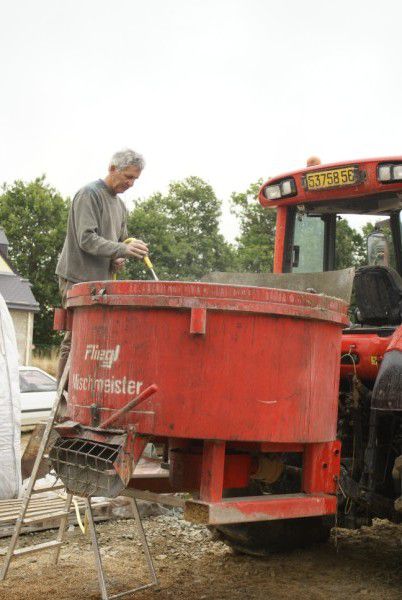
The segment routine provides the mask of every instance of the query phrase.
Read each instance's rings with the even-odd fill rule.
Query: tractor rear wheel
[[[266,556],[274,553],[283,552],[306,547],[313,544],[326,542],[329,538],[331,529],[334,525],[334,516],[319,516],[302,518],[237,524],[217,526],[215,530],[219,539],[227,544],[236,551],[241,553],[258,556]]]

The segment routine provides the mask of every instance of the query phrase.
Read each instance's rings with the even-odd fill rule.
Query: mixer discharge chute
[[[135,426],[130,426],[125,429],[110,429],[110,425],[121,419],[124,415],[151,396],[157,389],[157,385],[151,385],[141,393],[97,427],[86,427],[77,422],[67,421],[54,427],[59,436],[50,449],[49,456],[53,468],[70,492],[83,497],[99,496],[116,497],[127,487],[133,472],[135,464],[134,442],[135,438]]]

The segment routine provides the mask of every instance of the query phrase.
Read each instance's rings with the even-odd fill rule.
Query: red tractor
[[[363,160],[311,167],[270,179],[262,187],[258,198],[264,207],[277,207],[274,273],[332,271],[339,268],[342,248],[342,219],[348,217],[353,223],[371,220],[375,224],[367,239],[367,264],[357,269],[354,281],[353,309],[349,326],[342,333],[340,385],[338,424],[338,438],[342,444],[341,474],[339,484],[338,522],[354,527],[370,523],[373,517],[382,517],[397,521],[401,518],[402,507],[401,488],[402,455],[402,262],[402,157]],[[354,260],[350,254],[350,267]]]
[[[402,446],[401,399],[402,345],[399,351],[402,282],[391,264],[402,273],[400,210],[402,203],[402,159],[361,161],[309,168],[269,180],[261,189],[260,200],[265,206],[278,208],[274,273],[262,284],[241,275],[210,275],[208,283],[113,281],[76,284],[70,292],[65,327],[72,328],[72,346],[68,393],[68,420],[58,425],[59,436],[50,452],[53,467],[70,491],[83,496],[115,496],[130,489],[145,489],[155,493],[190,492],[184,513],[187,519],[215,527],[226,541],[238,549],[259,554],[327,539],[337,511],[342,521],[354,526],[369,522],[373,515],[398,519]],[[337,236],[340,214],[361,214],[381,218],[381,228],[370,237],[377,264],[359,269],[355,278],[356,323],[351,325],[341,290],[337,293],[338,274],[320,274],[337,268]],[[154,477],[135,468],[143,451],[150,440],[163,451],[166,470]]]

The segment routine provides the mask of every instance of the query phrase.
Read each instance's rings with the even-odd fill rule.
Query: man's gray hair
[[[110,166],[114,166],[120,171],[130,166],[134,166],[138,167],[142,171],[145,165],[145,161],[142,155],[130,149],[125,149],[115,153],[112,157],[110,162]]]

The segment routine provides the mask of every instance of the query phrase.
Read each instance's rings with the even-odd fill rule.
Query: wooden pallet
[[[21,533],[30,533],[47,529],[54,529],[58,528],[60,520],[60,513],[65,509],[65,495],[56,491],[45,491],[39,496],[33,496],[30,500]],[[0,500],[0,538],[8,537],[12,534],[16,520],[21,511],[22,499],[10,499],[6,500]],[[110,513],[109,509],[110,503],[110,499],[93,499],[92,503],[95,521],[106,520],[110,518]],[[71,507],[68,522],[71,524],[77,524],[75,505],[74,502]],[[85,504],[85,500],[81,498],[77,497],[75,499],[82,515],[84,514]],[[0,555],[3,554],[0,550]]]

